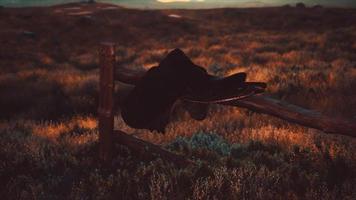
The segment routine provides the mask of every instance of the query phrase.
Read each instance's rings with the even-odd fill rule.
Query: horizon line
[[[223,3],[226,5],[214,6],[214,3],[208,3],[204,5],[206,6],[201,6],[201,2],[177,2],[165,3],[155,2],[150,5],[141,5],[143,4],[134,5],[137,3],[124,3],[126,2],[116,3],[109,0],[105,1],[96,2],[93,4],[108,4],[120,6],[129,9],[161,10],[168,9],[179,9],[196,10],[213,9],[236,8],[273,8],[286,6],[290,6],[291,8],[295,8],[297,3],[287,3],[283,4],[275,3],[251,2],[229,3]],[[91,4],[86,2],[78,0],[80,1],[67,2],[55,3],[33,3],[21,5],[12,3],[12,4],[0,4],[1,7],[8,8],[18,8],[41,7],[47,7],[64,5],[69,4]],[[306,6],[306,8],[312,8],[316,6],[321,6],[325,8],[339,8],[348,9],[346,8],[352,9],[356,8],[356,5],[351,4],[339,5],[317,4],[312,4],[304,3]],[[184,4],[193,4],[200,5],[200,6],[183,5]]]

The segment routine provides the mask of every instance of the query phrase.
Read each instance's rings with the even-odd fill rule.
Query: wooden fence
[[[114,130],[113,96],[115,83],[115,80],[130,84],[135,85],[146,72],[143,70],[133,70],[125,68],[115,69],[115,44],[111,43],[102,43],[99,48],[100,66],[100,86],[99,107],[98,111],[99,117],[99,158],[106,163],[110,162],[113,155],[113,144],[116,143],[127,146],[131,151],[137,155],[145,155],[145,157],[162,157],[163,159],[171,161],[181,166],[184,166],[193,163],[181,156],[169,152],[157,146],[134,137],[119,130]],[[299,124],[308,127],[318,129],[326,133],[330,133],[356,137],[356,122],[344,119],[325,116],[318,112],[306,109],[266,96],[261,95],[249,97],[244,99],[221,103],[221,104],[226,105],[246,108],[253,111],[270,115],[283,119],[290,122]]]

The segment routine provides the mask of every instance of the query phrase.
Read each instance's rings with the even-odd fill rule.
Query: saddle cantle
[[[266,87],[266,83],[254,82],[246,82],[246,73],[239,73],[223,78],[216,77],[208,74],[204,68],[194,64],[180,49],[175,49],[168,54],[160,63],[159,65],[148,70],[141,80],[139,80],[135,88],[132,90],[124,101],[121,113],[124,121],[132,128],[155,130],[160,132],[164,132],[166,125],[169,123],[171,111],[176,101],[179,99],[190,102],[189,111],[192,117],[200,120],[206,117],[207,107],[200,104],[216,103],[229,101],[243,98],[263,92]]]

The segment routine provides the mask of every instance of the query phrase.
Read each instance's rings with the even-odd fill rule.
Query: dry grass
[[[52,8],[0,9],[0,106],[1,110],[0,117],[0,182],[2,186],[0,194],[9,199],[109,199],[115,198],[136,199],[328,199],[355,199],[356,145],[355,139],[334,135],[327,135],[315,130],[298,126],[267,116],[236,108],[213,106],[207,119],[201,122],[190,119],[187,114],[178,107],[165,135],[142,130],[133,130],[125,125],[119,115],[116,119],[115,127],[137,135],[141,138],[157,144],[166,145],[170,149],[200,162],[198,167],[179,169],[158,159],[151,162],[142,162],[131,156],[128,150],[118,145],[121,153],[115,158],[114,169],[104,169],[96,162],[97,124],[96,118],[98,74],[96,46],[102,40],[112,40],[120,45],[117,51],[118,66],[143,67],[148,68],[156,64],[173,48],[181,48],[197,63],[207,68],[210,73],[223,76],[242,71],[247,72],[249,81],[267,81],[269,93],[278,98],[334,116],[356,119],[356,31],[356,11],[345,9],[298,10],[291,8],[247,9],[224,9],[197,11],[178,10],[144,11],[123,9],[111,10],[96,9],[90,6],[82,6],[82,11],[89,10],[94,12],[90,17],[65,15],[66,10],[59,6]],[[122,99],[127,87],[120,83],[117,88],[117,100]],[[167,17],[172,13],[184,16],[178,19]],[[33,31],[35,35],[26,35],[22,31]],[[211,137],[199,133],[215,133]],[[201,140],[214,146],[205,146]]]

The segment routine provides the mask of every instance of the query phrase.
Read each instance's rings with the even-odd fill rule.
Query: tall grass
[[[194,62],[205,67],[212,74],[223,76],[242,71],[247,72],[249,81],[263,81],[268,83],[268,93],[277,98],[330,115],[356,119],[356,39],[355,10],[345,9],[298,10],[291,8],[241,9],[224,9],[197,11],[175,10],[184,18],[176,19],[167,17],[172,11],[144,11],[120,9],[115,11],[97,11],[90,17],[71,17],[57,11],[62,7],[46,8],[1,9],[0,32],[0,147],[0,194],[7,199],[216,199],[355,199],[356,142],[353,138],[327,134],[243,109],[212,105],[208,117],[203,121],[194,121],[178,106],[172,116],[173,120],[164,135],[143,130],[134,130],[124,124],[119,114],[121,101],[128,90],[128,85],[118,84],[116,88],[117,112],[115,127],[192,159],[200,165],[181,169],[158,158],[149,162],[138,160],[124,146],[115,146],[120,153],[114,157],[113,168],[103,168],[96,160],[96,149],[98,136],[96,114],[98,95],[98,61],[95,46],[102,40],[112,40],[119,44],[116,54],[118,62],[117,66],[149,68],[157,63],[173,48],[182,48]],[[21,34],[22,28],[36,33],[36,38],[28,38]]]

